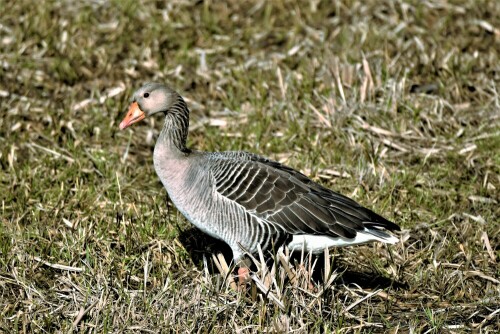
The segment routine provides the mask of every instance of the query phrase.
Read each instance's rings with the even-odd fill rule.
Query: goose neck
[[[189,124],[189,111],[184,100],[179,96],[177,101],[172,105],[166,113],[164,125],[159,136],[158,142],[170,150],[186,153],[189,151],[186,146]]]

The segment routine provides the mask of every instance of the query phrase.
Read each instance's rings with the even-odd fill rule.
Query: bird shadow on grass
[[[187,228],[189,229],[179,231],[178,239],[188,253],[192,261],[196,266],[203,267],[204,255],[206,260],[209,273],[216,274],[219,273],[211,255],[221,253],[224,257],[227,263],[232,263],[232,250],[227,244],[206,234],[195,228]],[[381,275],[376,272],[370,271],[360,271],[352,268],[344,261],[336,257],[331,265],[339,275],[333,285],[355,285],[365,289],[388,288],[390,287],[403,290],[408,288],[407,283],[394,280]],[[325,254],[313,256],[313,261],[316,261],[312,278],[317,284],[322,284],[324,275]],[[300,252],[296,252],[291,256],[290,263],[300,263]],[[268,266],[272,265],[273,257],[269,256],[267,260]],[[252,271],[258,269],[253,265]]]

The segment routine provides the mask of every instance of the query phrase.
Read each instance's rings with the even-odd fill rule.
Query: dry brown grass
[[[132,1],[38,2],[24,1],[0,1],[0,106],[0,176],[1,210],[0,241],[0,331],[8,333],[96,332],[213,332],[220,333],[287,332],[496,333],[500,330],[500,196],[500,60],[500,4],[496,1],[309,1],[145,2],[141,4]],[[401,243],[392,247],[376,244],[333,250],[325,257],[273,255],[270,260],[255,259],[254,285],[242,294],[229,289],[227,276],[220,275],[211,253],[227,253],[223,246],[193,230],[169,202],[152,168],[152,148],[162,120],[154,119],[123,133],[117,127],[132,90],[149,80],[165,81],[183,93],[192,109],[190,145],[206,150],[242,149],[267,155],[300,169],[327,186],[352,197],[402,225]]]

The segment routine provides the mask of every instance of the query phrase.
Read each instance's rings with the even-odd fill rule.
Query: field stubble
[[[0,177],[1,208],[0,243],[0,330],[7,332],[218,332],[410,332],[415,333],[498,332],[500,325],[499,216],[500,160],[500,100],[499,95],[500,5],[494,1],[432,1],[308,1],[147,2],[121,1],[55,2],[1,1],[0,43],[2,47],[0,73]],[[190,145],[202,150],[245,150],[264,154],[299,169],[326,186],[350,196],[402,226],[401,243],[392,247],[376,244],[333,250],[321,258],[275,254],[268,267],[257,257],[254,284],[247,293],[235,293],[217,268],[231,259],[213,255],[225,247],[193,230],[173,207],[152,168],[152,148],[162,120],[154,119],[123,133],[117,129],[132,90],[149,80],[166,82],[183,93],[192,111]],[[317,286],[309,290],[310,276]]]

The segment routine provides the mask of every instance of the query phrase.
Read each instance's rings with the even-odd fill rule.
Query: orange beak
[[[133,102],[130,106],[128,111],[126,115],[118,127],[122,130],[128,127],[133,124],[142,120],[146,117],[145,113],[139,107],[137,102]]]

